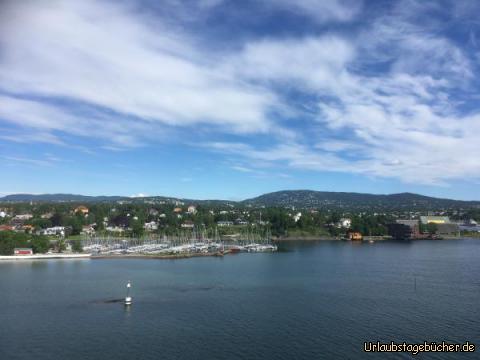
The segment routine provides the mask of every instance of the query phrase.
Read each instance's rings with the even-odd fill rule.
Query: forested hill
[[[436,198],[410,193],[404,193],[385,195],[345,192],[329,192],[306,190],[288,190],[269,193],[250,199],[244,201],[244,203],[255,206],[269,206],[305,208],[368,208],[405,209],[428,209],[451,208],[463,208],[480,207],[480,201],[465,201]]]
[[[98,202],[115,202],[120,201],[140,203],[155,202],[175,203],[179,202],[199,204],[214,206],[229,204],[243,206],[261,206],[307,208],[355,209],[409,209],[413,210],[461,208],[480,208],[480,201],[464,201],[431,197],[410,193],[404,193],[385,195],[345,192],[329,192],[306,190],[289,190],[269,193],[250,199],[238,202],[222,200],[204,200],[184,199],[160,196],[148,197],[100,196],[89,196],[70,194],[14,194],[0,198],[0,202],[73,202],[78,203],[83,202],[87,203]]]

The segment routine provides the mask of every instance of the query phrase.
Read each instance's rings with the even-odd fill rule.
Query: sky
[[[446,1],[262,0],[58,1],[1,1],[0,7],[0,195],[15,193],[73,193],[89,195],[159,195],[201,199],[214,198],[240,200],[268,192],[289,189],[383,193],[414,192],[433,196],[480,201],[480,75],[480,3],[476,1]]]

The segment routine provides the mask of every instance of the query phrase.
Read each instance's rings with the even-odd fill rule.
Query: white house
[[[302,214],[303,213],[299,212],[293,216],[294,221],[297,222],[299,221],[302,215]]]
[[[41,235],[53,236],[57,235],[64,236],[65,234],[65,227],[61,226],[54,226],[56,227],[52,227],[44,229],[39,230],[38,233]]]
[[[151,221],[144,224],[144,229],[148,231],[153,231],[158,230],[158,225],[155,221]]]
[[[107,229],[106,230],[110,232],[114,232],[119,233],[126,231],[122,228],[117,226],[109,226],[105,228]]]
[[[91,224],[89,225],[83,225],[81,233],[84,234],[91,235],[95,234],[95,230],[94,226],[97,224]]]
[[[14,220],[31,220],[29,219],[33,218],[33,215],[32,214],[19,214],[14,217]]]
[[[189,207],[188,205],[187,212],[190,214],[195,214],[197,211],[195,206],[194,205],[190,205]]]
[[[194,223],[192,221],[186,220],[185,222],[181,224],[181,227],[184,228],[194,228]]]
[[[351,219],[347,218],[341,218],[339,222],[338,223],[338,227],[346,228],[350,228],[351,226]]]

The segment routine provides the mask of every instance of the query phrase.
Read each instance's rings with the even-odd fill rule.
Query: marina
[[[272,243],[270,233],[260,234],[256,232],[247,231],[228,237],[219,237],[217,230],[210,234],[203,232],[194,232],[179,232],[174,235],[151,235],[140,238],[132,237],[111,237],[85,236],[82,240],[83,251],[94,256],[126,256],[130,255],[134,256],[139,255],[161,256],[216,255],[244,252],[254,253],[259,252],[276,252],[279,248]]]

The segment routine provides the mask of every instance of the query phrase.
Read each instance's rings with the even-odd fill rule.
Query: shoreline
[[[23,255],[0,255],[0,260],[11,261],[39,260],[56,259],[90,259],[92,256],[92,254],[85,253],[81,253],[77,254],[45,254]]]

